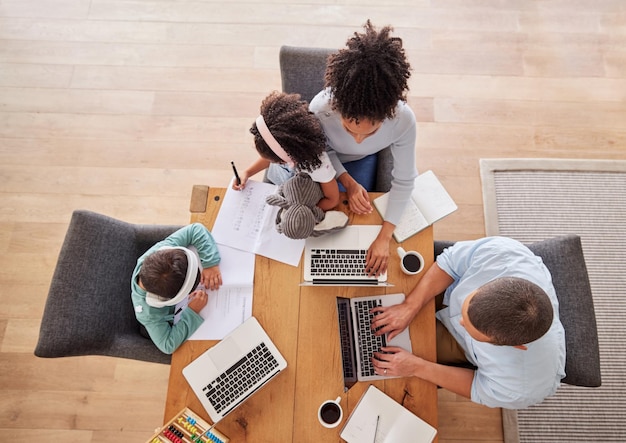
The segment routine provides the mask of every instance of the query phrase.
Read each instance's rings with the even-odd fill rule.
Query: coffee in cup
[[[402,247],[398,247],[397,250],[400,260],[401,268],[404,273],[408,275],[415,275],[422,271],[424,264],[424,260],[422,256],[416,251],[405,251]]]
[[[320,407],[318,411],[318,418],[320,422],[324,427],[329,428],[333,428],[337,426],[341,422],[343,415],[342,409],[340,405],[341,397],[338,397],[334,400],[328,400],[323,403]]]

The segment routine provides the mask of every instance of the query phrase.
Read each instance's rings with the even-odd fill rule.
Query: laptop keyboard
[[[218,413],[222,412],[240,397],[248,392],[253,387],[262,380],[276,368],[278,367],[278,362],[263,342],[206,386],[202,389],[206,396]]]
[[[311,276],[335,276],[358,277],[368,277],[365,271],[365,267],[367,250],[348,250],[326,249],[313,249],[311,256]]]
[[[374,315],[369,311],[374,308],[382,305],[381,300],[365,300],[356,302],[354,307],[358,324],[358,335],[360,354],[361,376],[372,376],[376,375],[372,362],[373,353],[379,351],[381,347],[386,346],[386,339],[385,335],[377,336],[374,335],[375,331],[371,327],[372,319]]]
[[[351,357],[353,350],[351,342],[351,335],[352,326],[350,318],[349,300],[345,299],[344,301],[338,301],[338,312],[340,333],[340,337],[342,352],[342,359],[344,378],[348,379],[357,378],[354,369],[354,363]]]

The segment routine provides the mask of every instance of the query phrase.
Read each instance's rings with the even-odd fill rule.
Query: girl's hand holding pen
[[[248,180],[248,176],[245,172],[239,176],[240,178],[240,182],[239,186],[237,183],[237,179],[233,180],[232,189],[237,190],[243,190],[245,187],[245,185]]]
[[[261,157],[260,157],[251,165],[240,175],[237,171],[236,167],[234,166],[234,162],[230,162],[234,173],[234,179],[232,183],[232,190],[243,190],[245,187],[249,178],[269,167],[270,161]]]
[[[244,189],[246,183],[248,178],[246,173],[245,175],[245,172],[243,177],[240,177],[233,161],[231,161],[231,165],[234,173],[235,179],[233,180],[233,184],[232,188],[235,190],[240,190]]]

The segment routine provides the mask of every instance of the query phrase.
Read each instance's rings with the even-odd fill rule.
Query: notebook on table
[[[363,395],[349,417],[340,433],[340,437],[348,443],[361,443],[365,442],[382,443],[429,443],[433,441],[437,433],[436,429],[376,387],[371,384]]]
[[[365,271],[365,266],[367,250],[378,234],[381,229],[381,225],[350,225],[339,231],[321,236],[308,238],[305,243],[304,268],[304,285],[347,286],[393,286],[387,282],[387,272],[377,277],[368,276]]]
[[[216,423],[264,386],[286,367],[287,363],[274,344],[255,317],[250,317],[217,344],[202,354],[183,369],[182,373],[214,423]]]
[[[393,378],[390,376],[376,375],[372,362],[373,353],[379,351],[382,346],[398,346],[412,353],[412,349],[408,327],[390,341],[385,335],[376,336],[371,326],[372,319],[374,315],[370,312],[374,307],[381,306],[385,307],[395,305],[403,302],[405,297],[402,293],[393,294],[350,298],[337,297],[337,306],[340,342],[341,342],[342,362],[344,374],[344,384],[349,388],[357,381],[366,381]]]
[[[457,210],[457,206],[441,183],[432,171],[427,171],[417,176],[414,183],[414,188],[399,223],[395,227],[393,235],[395,240],[399,243],[420,232],[437,221]],[[373,203],[382,216],[385,214],[388,205],[389,193],[386,193],[373,200]]]

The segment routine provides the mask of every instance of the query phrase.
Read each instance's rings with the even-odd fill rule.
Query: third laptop
[[[255,393],[286,368],[287,363],[265,331],[255,317],[250,317],[217,344],[195,359],[182,370],[184,376],[215,424],[216,423]]]

